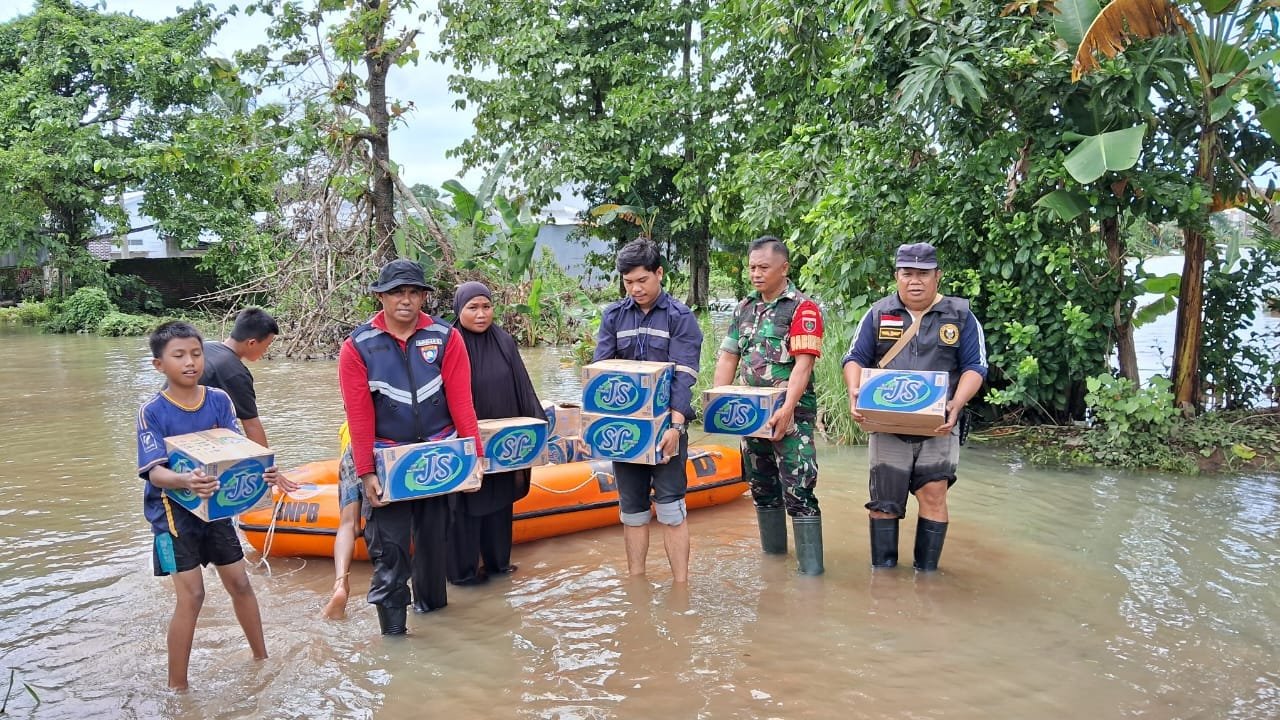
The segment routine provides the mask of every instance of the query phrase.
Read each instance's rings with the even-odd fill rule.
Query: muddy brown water
[[[254,663],[213,571],[192,657],[190,694],[166,692],[164,630],[173,605],[170,583],[150,576],[149,540],[135,468],[134,418],[139,402],[159,387],[142,340],[0,334],[0,692],[12,671],[40,695],[41,705],[15,687],[6,714],[16,718],[406,718],[415,717],[644,718],[1274,718],[1280,716],[1280,598],[1275,579],[1280,550],[1280,479],[1273,475],[1212,478],[1030,468],[978,448],[967,449],[951,506],[953,519],[939,574],[917,575],[909,567],[873,573],[868,566],[865,449],[822,447],[820,456],[827,573],[821,579],[796,576],[793,559],[761,556],[749,499],[692,513],[693,573],[688,588],[673,588],[655,533],[648,578],[628,581],[619,530],[592,531],[516,547],[517,574],[476,588],[452,588],[447,609],[411,619],[409,638],[382,639],[372,609],[356,596],[343,623],[314,619],[333,582],[329,561],[279,558],[251,572],[265,621],[270,660]],[[264,423],[285,467],[333,455],[341,410],[334,363],[269,360],[254,365]],[[548,399],[573,399],[577,386],[567,358],[551,349],[527,353],[534,379]],[[353,584],[367,588],[368,564],[356,563]],[[904,525],[903,554],[914,527]]]

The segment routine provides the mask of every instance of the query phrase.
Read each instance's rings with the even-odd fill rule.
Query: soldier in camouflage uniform
[[[815,575],[823,573],[820,508],[814,490],[818,476],[813,432],[818,404],[812,381],[813,368],[821,352],[823,328],[820,308],[789,281],[789,251],[777,237],[765,236],[752,242],[749,252],[749,271],[755,291],[738,305],[718,359],[713,384],[719,385],[739,383],[759,387],[787,387],[785,405],[768,420],[773,438],[743,438],[743,460],[758,515],[763,551],[773,554],[786,554],[786,515],[791,515],[800,572]]]

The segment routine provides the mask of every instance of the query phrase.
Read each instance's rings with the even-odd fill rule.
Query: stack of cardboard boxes
[[[673,369],[672,363],[619,360],[604,360],[584,367],[584,386],[580,435],[594,458],[641,464],[659,464],[664,459],[656,446],[671,422],[669,406]]]
[[[547,403],[544,408],[549,429],[548,452],[549,463],[562,464],[590,459],[580,439],[582,406],[572,403]]]

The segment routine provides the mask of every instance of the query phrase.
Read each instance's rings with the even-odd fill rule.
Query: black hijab
[[[543,418],[545,414],[514,340],[510,334],[493,323],[482,333],[471,332],[455,319],[455,326],[462,337],[470,357],[473,401],[478,420],[515,417]],[[480,492],[471,493],[461,501],[469,514],[479,516],[495,511],[498,505],[511,503],[527,494],[530,486],[529,470],[518,470],[509,474],[513,484],[485,482]],[[453,308],[456,317],[469,301],[481,295],[492,300],[492,293],[480,282],[467,282],[458,287],[454,297]]]
[[[455,325],[465,342],[471,362],[473,399],[478,419],[492,419],[512,417],[543,418],[544,411],[512,336],[494,323],[482,333],[471,332],[456,320]],[[480,296],[492,299],[492,294],[486,286],[478,282],[467,282],[458,287],[454,297],[453,308],[456,316],[470,300]]]

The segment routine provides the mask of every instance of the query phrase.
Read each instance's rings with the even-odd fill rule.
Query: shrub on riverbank
[[[63,302],[59,311],[45,326],[52,332],[64,333],[94,332],[103,319],[109,314],[118,311],[105,290],[95,287],[82,287]]]
[[[99,323],[96,329],[98,335],[111,337],[148,335],[163,319],[155,316],[130,314],[114,311],[107,314]]]
[[[1031,464],[1062,466],[1108,466],[1136,470],[1150,470],[1188,474],[1244,471],[1252,469],[1275,469],[1280,467],[1280,410],[1228,411],[1206,413],[1195,418],[1175,420],[1168,435],[1135,435],[1128,444],[1133,454],[1126,455],[1113,452],[1093,453],[1103,429],[1078,425],[1003,426],[971,435],[971,439],[991,445],[1001,452]]]
[[[40,325],[50,320],[55,314],[51,303],[38,301],[24,301],[14,307],[0,308],[0,322],[32,326]]]

